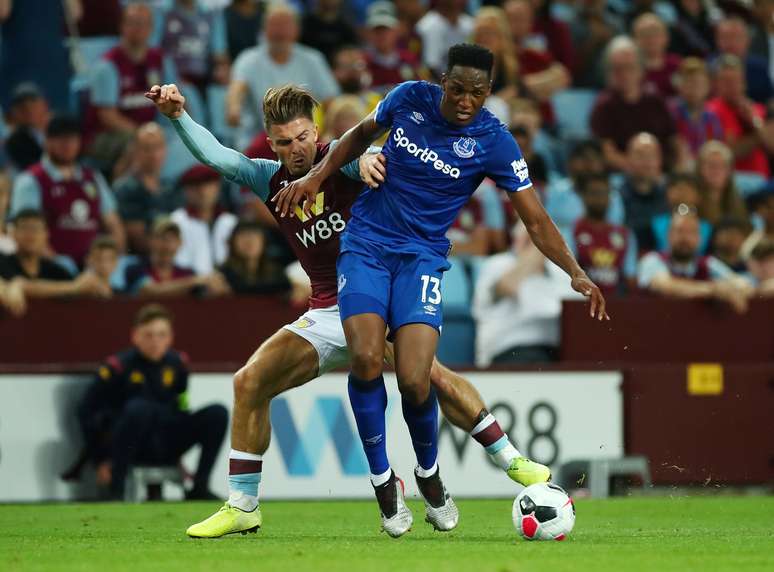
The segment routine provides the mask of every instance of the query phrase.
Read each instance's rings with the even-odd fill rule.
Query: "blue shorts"
[[[338,282],[338,302],[342,321],[353,315],[372,313],[380,315],[390,329],[390,339],[400,327],[413,323],[429,324],[440,332],[442,321],[441,281],[443,274],[450,266],[445,256],[430,252],[415,252],[396,251],[379,244],[349,236],[340,253],[337,264]]]

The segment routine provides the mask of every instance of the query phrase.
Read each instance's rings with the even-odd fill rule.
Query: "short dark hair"
[[[573,159],[584,158],[589,153],[593,153],[601,157],[603,154],[601,146],[598,141],[589,139],[577,142],[572,148],[569,154],[569,159]]]
[[[576,183],[576,187],[579,194],[582,195],[586,192],[592,183],[597,182],[601,182],[610,187],[609,179],[607,173],[589,173],[579,178],[579,179]]]
[[[170,311],[165,307],[163,305],[154,303],[142,306],[136,315],[133,323],[134,327],[138,327],[159,319],[165,320],[171,324],[173,321],[173,317]]]
[[[312,120],[315,108],[320,105],[308,89],[291,84],[287,84],[280,87],[270,88],[266,93],[263,99],[264,124],[267,132],[272,125],[287,123],[300,117],[305,117]]]
[[[40,210],[29,208],[21,210],[15,214],[12,220],[15,223],[25,220],[32,220],[36,219],[41,221],[45,223],[46,220],[44,214]]]
[[[730,215],[722,217],[714,227],[714,234],[716,235],[725,230],[738,230],[746,235],[750,230],[750,226],[747,221],[739,217]]]
[[[755,247],[751,250],[751,259],[758,261],[762,261],[774,255],[774,240],[767,239],[763,239],[757,243]]]
[[[448,50],[447,69],[447,74],[451,72],[452,68],[456,66],[469,67],[484,71],[491,77],[494,61],[494,57],[491,51],[485,47],[474,44],[464,43],[454,45]]]
[[[103,235],[95,238],[91,243],[89,248],[89,252],[95,252],[99,250],[112,250],[117,253],[119,252],[117,243],[113,237],[105,235]]]

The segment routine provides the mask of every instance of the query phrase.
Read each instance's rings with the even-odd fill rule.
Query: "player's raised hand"
[[[384,182],[386,175],[386,157],[381,153],[366,153],[361,156],[359,160],[359,170],[361,178],[368,187],[374,189],[378,187]]]
[[[303,200],[302,210],[308,217],[312,217],[311,208],[315,201],[321,182],[318,178],[308,173],[307,175],[291,182],[271,199],[275,204],[275,212],[279,212],[281,218],[287,216]]]
[[[606,302],[604,297],[597,285],[592,282],[585,274],[573,277],[571,284],[574,290],[582,294],[590,300],[590,316],[599,320],[609,320],[610,318],[606,311]]]
[[[154,102],[161,113],[172,119],[177,119],[182,115],[185,103],[185,98],[175,84],[167,84],[160,86],[155,84],[144,96]]]

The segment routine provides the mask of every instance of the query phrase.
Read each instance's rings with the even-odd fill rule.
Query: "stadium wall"
[[[503,426],[526,453],[555,467],[568,460],[623,455],[624,447],[622,376],[617,372],[489,372],[468,375]],[[274,400],[272,409],[273,443],[264,459],[263,498],[371,498],[372,492],[367,477],[367,467],[349,407],[344,374],[334,373]],[[0,380],[0,502],[83,499],[95,496],[95,486],[88,481],[74,486],[60,481],[58,476],[75,458],[81,444],[73,410],[89,378],[69,375],[1,375]],[[444,421],[441,426],[440,463],[450,490],[460,497],[500,497],[513,495],[513,485],[490,462],[480,446],[463,432],[452,428]],[[389,376],[388,447],[393,465],[402,475],[410,477],[415,461],[404,423],[394,377]],[[193,374],[188,392],[192,409],[215,401],[231,408],[231,374]],[[227,443],[223,446],[210,485],[218,494],[226,494]],[[195,467],[195,451],[183,460],[189,469]],[[413,479],[406,479],[410,493],[415,493]]]

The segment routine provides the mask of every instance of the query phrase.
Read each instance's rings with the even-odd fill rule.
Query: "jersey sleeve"
[[[509,133],[503,130],[496,142],[490,154],[485,175],[491,178],[495,183],[497,187],[509,192],[518,192],[532,187],[527,164],[516,141]]]
[[[20,211],[29,209],[42,211],[42,204],[41,189],[35,177],[28,173],[22,173],[16,178],[11,195],[11,201],[9,217],[13,219]]]
[[[104,107],[114,107],[118,104],[119,98],[120,84],[118,72],[113,64],[106,60],[102,60],[96,65],[91,79],[90,94],[91,101],[95,106]]]
[[[400,84],[388,93],[386,97],[377,104],[375,118],[376,122],[383,127],[390,128],[393,122],[395,112],[399,108],[401,104],[408,96],[412,88],[419,82],[413,81],[409,81]]]
[[[115,213],[118,209],[117,200],[109,185],[101,173],[95,172],[94,175],[100,198],[100,211],[103,216]]]
[[[670,271],[666,264],[657,253],[651,252],[643,257],[639,264],[637,277],[637,281],[639,288],[648,289],[653,281],[658,276],[669,275]]]

